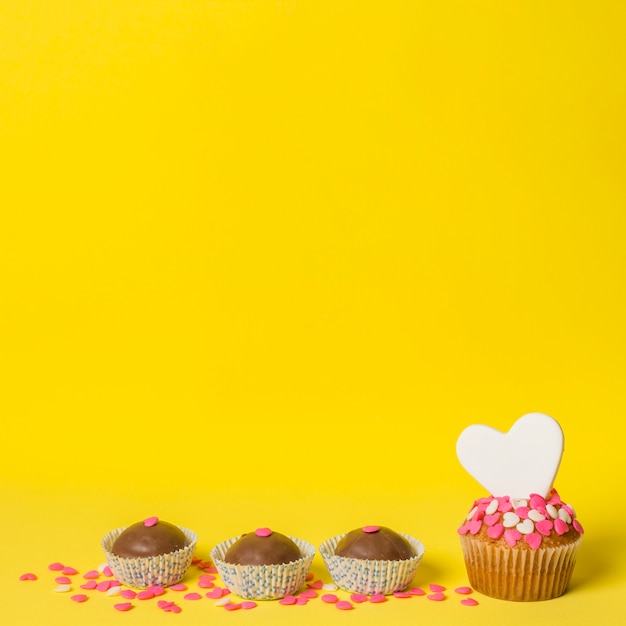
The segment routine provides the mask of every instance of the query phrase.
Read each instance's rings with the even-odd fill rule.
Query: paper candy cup
[[[227,540],[215,546],[211,552],[210,556],[226,586],[235,594],[246,599],[259,600],[268,600],[279,599],[292,594],[303,586],[315,555],[315,548],[312,544],[297,538],[289,537],[298,547],[303,556],[299,559],[285,564],[269,565],[243,565],[229,563],[223,560],[229,548],[240,537],[236,537]]]
[[[198,538],[194,532],[183,527],[179,527],[186,537],[185,547],[171,553],[150,557],[123,558],[112,553],[111,549],[114,542],[126,527],[122,527],[110,532],[102,538],[101,544],[106,556],[108,564],[116,578],[127,586],[143,589],[152,585],[167,586],[175,584],[184,577],[191,563],[193,554]]]
[[[351,558],[335,555],[335,550],[339,542],[345,535],[345,533],[327,540],[319,546],[319,551],[334,582],[340,588],[350,592],[369,595],[377,593],[388,595],[396,591],[404,589],[411,583],[425,551],[423,544],[416,539],[403,533],[398,533],[409,541],[415,555],[409,559],[399,560],[372,560]]]
[[[533,601],[548,600],[562,595],[568,587],[575,564],[581,538],[560,545],[540,547],[536,551],[521,543],[512,547],[505,544],[486,541],[470,535],[465,535],[460,538],[470,585],[477,591],[493,598],[515,601]]]

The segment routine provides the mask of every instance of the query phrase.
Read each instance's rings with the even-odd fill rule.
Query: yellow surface
[[[622,2],[417,2],[137,0],[1,0],[0,7],[0,409],[2,432],[0,521],[2,618],[4,624],[311,623],[622,624],[625,569],[623,474],[625,314],[625,10]],[[228,613],[207,601],[186,604],[178,617],[144,604],[122,615],[100,594],[81,606],[54,592],[47,564],[57,559],[84,571],[102,563],[99,538],[110,529],[153,515],[196,529],[201,556],[220,540],[266,525],[315,543],[362,524],[384,524],[417,536],[427,548],[415,585],[467,583],[455,529],[474,497],[485,495],[455,460],[455,438],[468,423],[486,423],[503,430],[528,411],[543,411],[560,420],[567,445],[556,487],[575,507],[587,531],[569,594],[551,602],[519,605],[482,598],[477,608],[462,607],[453,593],[444,604],[417,598],[341,612],[316,600],[303,608],[264,604],[253,611]],[[26,570],[41,575],[34,584],[17,581]],[[313,571],[328,580],[318,555]]]

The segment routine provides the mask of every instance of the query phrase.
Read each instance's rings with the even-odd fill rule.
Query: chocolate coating
[[[371,560],[405,560],[413,557],[414,553],[408,540],[394,531],[381,525],[375,532],[367,532],[360,528],[350,531],[339,541],[335,550],[336,555],[344,557]]]
[[[142,522],[138,522],[125,529],[116,539],[111,548],[111,552],[120,557],[126,558],[147,557],[170,553],[185,547],[186,538],[183,532],[176,526],[170,523],[159,520],[154,526],[147,526]]]
[[[265,537],[252,532],[243,535],[228,548],[223,560],[231,564],[250,565],[273,565],[287,563],[300,559],[302,555],[299,548],[289,537],[277,532],[273,532]]]

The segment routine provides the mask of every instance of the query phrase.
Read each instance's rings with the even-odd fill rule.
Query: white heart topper
[[[528,498],[533,492],[546,497],[552,488],[560,463],[563,452],[564,438],[560,425],[550,416],[540,413],[529,413],[518,419],[506,434],[485,425],[472,425],[463,430],[457,441],[456,450],[458,459],[467,472],[493,496],[510,496],[516,498]]]

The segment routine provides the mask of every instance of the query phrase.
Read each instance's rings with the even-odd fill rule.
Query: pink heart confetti
[[[230,603],[225,605],[224,604],[224,609],[228,611],[233,611],[238,610],[242,608],[242,604],[240,603]]]
[[[68,567],[65,567],[61,570],[62,574],[69,576],[75,575],[78,574],[78,570],[72,567],[66,566]]]
[[[187,600],[193,601],[202,599],[202,597],[199,593],[191,592],[193,593],[189,593],[184,596],[184,599]]]
[[[100,577],[100,573],[96,570],[90,570],[83,575],[83,578],[88,579],[96,579]]]
[[[372,603],[379,603],[386,602],[387,598],[386,600],[386,596],[380,593],[376,593],[371,596],[370,597],[369,602]]]
[[[297,600],[295,596],[291,595],[288,595],[281,599],[280,599],[278,603],[282,605],[292,605],[296,604]]]
[[[431,584],[430,583],[429,588],[431,592],[442,592],[446,590],[446,587],[443,586],[438,584]]]
[[[461,599],[460,603],[465,606],[475,606],[479,604],[475,599],[471,598],[466,598],[462,600]]]
[[[414,596],[421,596],[425,595],[425,591],[422,589],[418,587],[414,587],[414,588],[409,589],[409,593]]]
[[[401,591],[395,591],[394,593],[393,591],[393,596],[397,598],[411,598],[412,596],[409,592]]]
[[[323,583],[324,584],[322,580],[319,579],[312,582],[307,583],[307,587],[311,588],[312,589],[320,589],[323,587]]]
[[[77,595],[73,595],[70,599],[75,602],[81,603],[86,601],[87,599],[87,595],[83,594],[78,594]]]
[[[175,591],[184,591],[187,589],[187,585],[183,583],[176,583],[178,584],[171,585],[168,589]]]
[[[241,608],[245,610],[249,610],[254,608],[257,607],[257,603],[252,601],[245,601],[241,603]]]
[[[367,601],[368,599],[367,595],[358,593],[354,593],[350,595],[350,598],[353,602],[358,603],[362,603]]]
[[[48,565],[48,569],[54,571],[61,571],[64,569],[64,565],[58,562],[55,562]]]
[[[120,591],[120,594],[123,598],[128,599],[135,599],[138,593],[130,589],[124,589]]]
[[[326,603],[335,603],[339,601],[338,597],[334,594],[325,594],[321,596],[321,600]]]
[[[22,581],[32,581],[37,580],[37,576],[35,574],[31,573],[26,573],[21,575],[19,579]]]
[[[71,579],[67,577],[63,576],[60,576],[55,578],[55,582],[59,584],[71,584]]]
[[[343,600],[338,602],[335,605],[337,609],[342,610],[349,610],[353,609],[353,605],[348,601]]]
[[[465,595],[468,594],[472,593],[472,588],[468,586],[460,586],[462,587],[457,587],[455,590],[456,593]]]
[[[445,600],[445,596],[443,592],[435,592],[437,593],[430,594],[426,597],[430,600],[435,601],[441,601]]]
[[[116,610],[124,612],[130,610],[133,606],[131,602],[128,602],[124,603],[118,603],[113,605]]]

